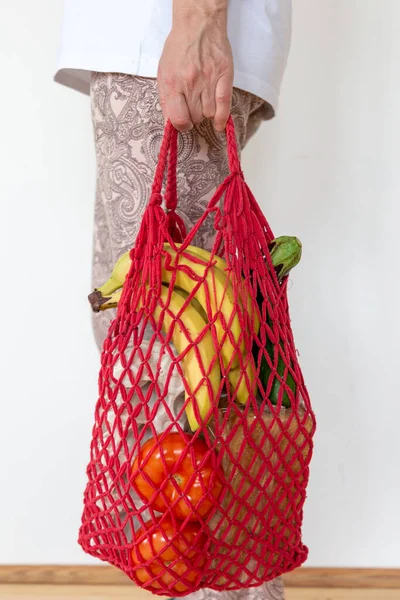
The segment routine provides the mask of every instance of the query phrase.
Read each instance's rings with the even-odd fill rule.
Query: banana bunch
[[[182,366],[187,383],[186,398],[186,413],[190,427],[194,432],[209,419],[212,407],[211,397],[216,398],[220,391],[221,374],[217,355],[220,355],[227,374],[231,390],[238,402],[245,404],[255,387],[255,367],[251,354],[246,356],[238,311],[225,260],[201,248],[188,246],[184,253],[178,253],[168,244],[164,244],[165,253],[162,257],[162,286],[161,301],[166,310],[158,304],[153,315],[156,320],[162,319],[162,328],[165,334],[172,328],[171,339],[178,353],[183,355]],[[115,265],[110,278],[88,296],[93,310],[97,312],[116,307],[120,299],[123,285],[132,263],[128,252],[121,256]],[[296,238],[286,236],[275,240],[271,244],[272,262],[279,276],[283,278],[300,258],[302,245]],[[247,307],[253,322],[254,332],[258,334],[259,322],[250,294]],[[206,324],[214,323],[218,344],[216,348],[211,330]],[[240,356],[245,364],[243,369],[240,365]]]

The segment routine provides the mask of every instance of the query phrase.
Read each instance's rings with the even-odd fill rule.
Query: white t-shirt
[[[172,23],[172,0],[64,0],[65,4],[57,71],[55,77],[56,81],[85,93],[89,93],[91,71],[116,72],[156,78],[158,62]],[[281,82],[285,68],[289,49],[291,32],[291,0],[229,0],[228,17],[228,35],[233,51],[235,73],[234,86],[250,92],[268,101],[276,111]]]

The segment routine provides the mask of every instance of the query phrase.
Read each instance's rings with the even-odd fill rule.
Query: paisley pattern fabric
[[[108,278],[117,259],[134,245],[144,210],[148,200],[157,162],[158,153],[164,130],[164,121],[159,102],[156,80],[123,74],[103,73],[93,73],[91,85],[92,118],[94,130],[97,164],[97,183],[94,222],[94,237],[92,283],[94,288],[99,286]],[[228,173],[225,136],[216,132],[211,121],[205,120],[191,131],[179,136],[177,176],[178,202],[178,211],[189,230],[201,216],[216,189]],[[271,107],[263,100],[247,92],[234,88],[231,114],[235,123],[239,149],[243,148],[262,122],[271,117]],[[281,578],[257,588],[228,592],[217,592],[206,589],[187,596],[191,600],[284,600],[284,593]],[[101,348],[114,312],[110,310],[93,316],[93,326],[97,345]],[[211,249],[215,233],[213,219],[204,223],[194,240],[194,244],[207,249]]]

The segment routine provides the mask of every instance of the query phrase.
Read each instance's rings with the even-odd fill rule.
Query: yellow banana
[[[235,351],[241,334],[241,328],[231,283],[225,274],[215,266],[208,268],[206,277],[201,285],[189,276],[188,272],[178,268],[170,271],[165,268],[165,257],[162,256],[162,281],[169,284],[174,278],[174,287],[178,287],[190,293],[193,300],[197,300],[201,306],[208,320],[213,320],[216,313],[221,312],[227,325],[228,333],[218,317],[215,321],[217,335],[221,348],[221,354],[225,365],[234,368],[239,364],[238,350],[242,355],[244,351],[244,340],[240,341],[239,349]],[[97,296],[100,294],[113,292],[118,280],[122,280],[121,271],[122,264],[127,264],[127,257],[130,261],[129,254],[120,258],[113,271],[111,278],[104,285],[93,292],[97,305],[97,309],[103,310],[109,308],[114,307],[117,296],[110,296],[102,305]],[[193,271],[197,277],[204,278],[205,265],[195,262],[183,255],[179,255],[179,266],[187,267]],[[172,249],[166,249],[172,261],[178,256]],[[255,327],[257,333],[259,325],[256,315],[254,315]],[[211,315],[207,316],[207,297],[211,311]],[[193,288],[197,285],[199,286],[193,294]],[[233,343],[230,338],[229,331],[232,335]],[[252,300],[249,296],[249,305]],[[231,317],[232,321],[229,327]]]
[[[246,404],[250,394],[254,392],[255,386],[255,373],[253,365],[249,359],[245,372],[241,371],[240,366],[229,370],[227,375],[233,394],[236,389],[236,398],[239,403]],[[191,254],[209,262],[212,256],[210,252],[193,246],[188,246],[187,251]],[[220,257],[212,257],[218,259],[216,267],[220,269],[226,277],[224,272],[226,268],[226,261]],[[260,324],[256,312],[254,312],[253,323],[256,336],[258,333]],[[253,300],[248,293],[248,309],[250,316],[252,313]],[[180,243],[175,245],[179,247]],[[202,311],[203,315],[207,315]],[[165,246],[169,246],[167,243]],[[177,291],[177,288],[173,288]],[[188,293],[186,292],[186,298]],[[197,306],[195,307],[199,310]]]
[[[95,291],[101,293],[104,298],[108,296],[123,286],[131,265],[131,260],[129,250],[119,258],[114,266],[111,276],[100,288],[95,288]]]
[[[253,325],[256,336],[259,330],[260,324],[257,313],[253,308],[255,304],[250,294],[245,290],[245,294],[247,295],[247,306],[248,314],[253,317]],[[211,257],[211,253],[207,251],[200,248],[201,254],[197,251],[196,247],[192,246],[187,247],[192,249],[188,253],[210,263]],[[224,266],[223,270],[216,264],[215,268],[220,270],[227,279],[230,276],[226,274],[226,261],[218,256],[221,265],[222,263]],[[242,304],[241,298],[238,298],[241,308]],[[242,279],[242,283],[244,283],[244,279]]]
[[[238,402],[242,404],[246,404],[250,395],[254,393],[255,385],[255,373],[253,365],[249,359],[245,371],[243,371],[238,367],[234,369],[230,369],[228,373],[228,378],[231,388],[231,393],[235,395]]]
[[[249,359],[245,372],[244,373],[239,366],[234,369],[230,369],[228,373],[228,379],[231,386],[232,393],[236,392],[236,398],[239,403],[244,404],[247,402],[249,396],[254,390],[255,374],[253,366]],[[104,310],[116,307],[121,296],[122,290],[118,290],[101,306],[101,310]],[[194,298],[189,302],[199,314],[203,320],[203,328],[208,321],[207,316],[199,302]],[[185,300],[189,297],[189,293],[179,287],[175,287],[173,291]],[[247,381],[246,377],[245,373],[247,374]],[[237,387],[239,382],[239,387]]]
[[[245,376],[243,375],[236,393],[236,398],[240,403],[245,404],[248,399],[249,393]],[[234,369],[230,369],[227,376],[230,384],[232,393],[235,392],[241,374],[240,365]],[[192,298],[191,303],[193,306],[200,314],[206,323],[208,322],[207,316],[204,310],[196,298]],[[188,292],[176,286],[175,286],[173,290],[186,300],[189,296]],[[246,370],[251,384],[255,378],[253,367],[249,364]]]
[[[175,285],[187,291],[199,301],[206,313],[208,320],[213,321],[216,314],[222,313],[226,322],[227,332],[219,318],[215,320],[216,331],[224,364],[233,368],[237,366],[239,362],[238,352],[244,352],[244,341],[239,342],[241,331],[240,323],[236,308],[232,286],[222,271],[215,267],[209,267],[206,277],[204,279],[204,265],[194,262],[180,254],[177,268],[171,270],[165,269],[165,258],[162,256],[162,281],[170,284],[173,280]],[[193,271],[196,277],[204,280],[199,286],[196,280],[188,275],[187,268]],[[178,256],[173,250],[167,249],[173,263]],[[231,332],[233,339],[233,344],[227,333]],[[207,300],[210,307],[211,315],[208,310]],[[186,267],[185,271],[178,267]],[[193,290],[197,285],[197,290]]]
[[[221,377],[218,360],[213,362],[216,352],[214,346],[211,331],[206,331],[199,342],[193,345],[206,326],[206,322],[192,305],[192,303],[186,304],[186,291],[181,295],[175,291],[171,292],[171,298],[168,305],[169,290],[162,285],[161,300],[167,307],[163,317],[162,328],[165,334],[173,327],[171,340],[178,354],[185,353],[182,359],[182,366],[191,394],[186,394],[186,413],[190,427],[194,432],[209,418],[212,405],[210,398],[210,393],[217,400]],[[113,293],[107,301],[101,307],[101,311],[113,307],[117,304],[122,292],[120,290]],[[161,306],[157,305],[153,314],[154,318],[159,321],[163,310]],[[192,398],[196,402],[200,417],[200,422],[197,420]],[[200,363],[197,357],[200,353]],[[181,320],[184,327],[179,324]]]
[[[114,292],[123,286],[131,265],[130,250],[121,256],[114,265],[110,278],[99,288],[95,288],[94,292],[99,292],[103,298],[110,296]],[[193,246],[188,246],[188,252],[194,253],[208,262],[211,258],[211,254],[209,251]],[[225,260],[217,256],[213,256],[216,262],[216,266],[222,270],[226,269],[226,264]],[[171,250],[171,246],[166,243],[164,247]],[[176,246],[180,247],[182,245],[177,243]]]
[[[228,374],[228,378],[231,388],[231,394],[235,393],[237,401],[242,404],[246,404],[248,400],[249,395],[254,392],[255,373],[253,366],[249,359],[245,372],[241,370],[240,366],[229,370]],[[118,290],[112,294],[108,300],[100,306],[102,310],[116,307],[121,296],[122,290]],[[202,320],[202,328],[207,322],[207,317],[203,309],[194,297],[190,303],[194,309],[198,312]],[[189,421],[189,414],[191,419],[190,426],[194,432],[193,426],[197,424],[192,417],[194,417],[193,407],[188,405],[187,415]],[[187,301],[189,293],[180,288],[175,287],[173,291]],[[203,344],[203,339],[199,344]],[[174,338],[173,342],[175,346]],[[198,403],[200,404],[200,399]]]
[[[217,255],[212,256],[212,253],[202,248],[194,246],[189,245],[184,251],[196,255],[202,259],[209,264],[211,257],[216,267],[223,271],[227,268],[226,261],[222,258]],[[165,243],[163,248],[171,250],[170,244]],[[179,248],[183,244],[175,243],[175,246]]]
[[[130,252],[128,251],[120,257],[113,268],[111,276],[101,287],[97,288],[88,296],[91,303],[93,310],[97,311],[106,308],[111,308],[110,303],[115,302],[108,299],[115,291],[122,287],[130,268],[131,263]],[[207,262],[211,260],[211,252],[194,246],[188,246],[187,252]],[[226,267],[226,263],[224,259],[215,255],[213,258],[216,262],[216,268],[224,274]],[[254,314],[254,323],[255,333],[258,334],[259,323],[256,314]],[[176,255],[167,242],[164,246],[171,254]],[[252,301],[249,295],[248,311],[251,314]],[[102,303],[105,299],[107,305],[102,309]],[[222,281],[220,274],[218,278]],[[203,265],[197,265],[199,268]],[[175,245],[180,246],[180,244]]]
[[[217,399],[221,376],[218,361],[214,360],[216,352],[214,346],[211,331],[206,331],[201,340],[193,345],[203,330],[206,324],[193,306],[175,292],[171,291],[171,297],[168,304],[169,290],[163,286],[160,298],[168,307],[164,312],[162,327],[165,332],[169,332],[171,327],[174,327],[171,340],[179,354],[185,353],[182,359],[182,367],[194,400],[197,405],[200,418],[200,422],[197,420],[192,400],[187,399],[186,414],[192,431],[196,431],[210,416],[210,412],[212,405],[210,398],[210,392]],[[154,312],[154,317],[159,320],[163,309],[158,305]],[[197,351],[200,355],[200,363],[197,355]],[[181,320],[184,329],[180,324]]]
[[[190,300],[190,304],[194,307],[203,319],[206,325],[207,322],[208,323],[207,315],[204,310],[203,308],[196,298],[192,297]],[[175,285],[174,290],[174,291],[180,295],[180,296],[186,300],[189,296],[190,295],[187,291],[182,289]]]
[[[120,289],[110,294],[110,296],[106,299],[107,300],[99,305],[99,310],[103,311],[108,309],[111,308],[115,308],[117,307],[121,297],[122,293],[122,289]]]
[[[202,248],[197,247],[189,245],[184,251],[199,258],[208,263],[211,261],[215,262],[215,266],[226,275],[227,265],[226,261],[222,258],[217,255],[212,255],[212,253]],[[253,323],[256,336],[258,333],[260,324],[257,315],[254,310]],[[250,316],[253,312],[253,306],[254,304],[250,294],[247,294],[248,298],[248,304],[247,309]],[[165,249],[171,249],[171,245],[166,243],[164,246]],[[175,245],[179,247],[183,244],[176,243]]]

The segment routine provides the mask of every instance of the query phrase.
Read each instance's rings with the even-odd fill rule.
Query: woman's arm
[[[158,86],[162,108],[165,119],[170,118],[174,126],[181,131],[187,131],[205,118],[213,118],[216,130],[223,131],[230,113],[233,81],[233,62],[231,48],[227,36],[227,14],[228,0],[173,0],[173,26],[165,44],[158,68]]]

